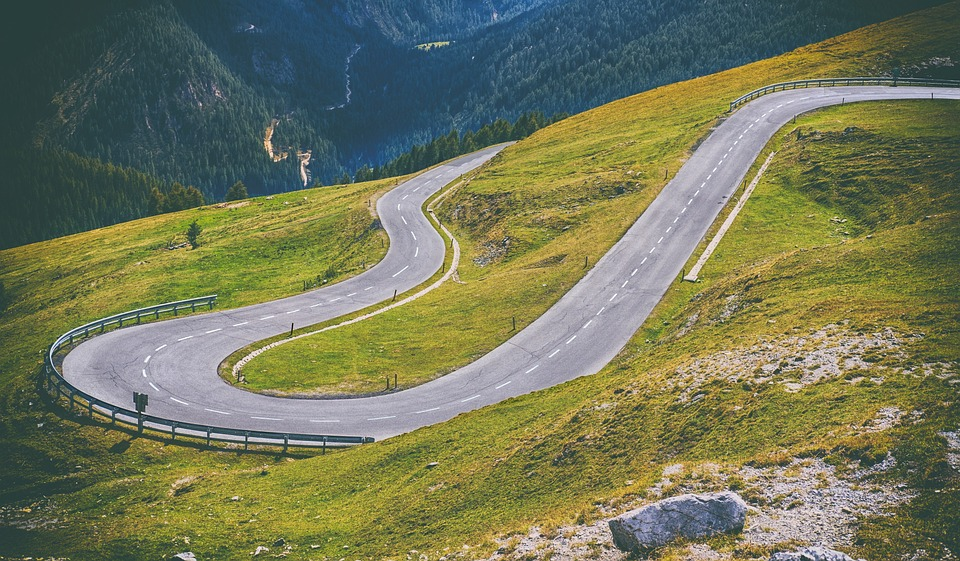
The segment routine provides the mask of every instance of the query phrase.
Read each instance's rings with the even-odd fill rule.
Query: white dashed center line
[[[167,344],[164,344],[159,347],[155,349],[155,352],[158,352],[163,349],[167,347]]]
[[[560,349],[555,349],[549,356],[548,354],[548,358],[552,358],[557,355],[560,351]]]
[[[630,276],[632,277],[636,275],[639,269],[637,268],[635,268],[632,272]]]
[[[210,330],[209,330],[205,332],[205,334],[209,334],[217,332],[222,331],[222,328],[218,328]]]
[[[415,253],[414,257],[417,257],[419,253],[419,248],[418,245],[415,249]]]
[[[478,394],[467,398],[460,401],[461,403],[465,403],[476,399],[482,396],[479,395],[481,394]]]
[[[374,288],[373,286],[369,286],[364,289],[364,291],[368,291]]]
[[[591,319],[586,322],[582,328],[582,329],[586,329],[592,324],[593,320]]]
[[[608,300],[608,302],[612,302],[618,295],[618,293],[613,294],[615,295],[610,296],[612,297]]]
[[[645,256],[641,262],[641,266],[642,265],[649,259],[646,257]]]
[[[414,240],[416,241],[417,239],[415,233],[411,231],[411,234]]]
[[[664,238],[664,236],[661,236],[658,241],[657,244],[662,243],[662,242]]]
[[[144,364],[150,363],[149,362],[151,358],[151,355],[147,355],[145,359],[144,360]]]
[[[417,411],[413,414],[421,414],[439,410],[440,408],[438,407],[433,408],[419,411]]]
[[[289,315],[289,314],[296,313],[300,311],[300,309],[294,309],[296,310],[287,311],[286,314]]]
[[[182,405],[188,405],[190,404],[186,402],[175,397],[170,397],[171,400]]]
[[[142,375],[145,379],[147,376],[147,374],[145,369],[142,369]]]
[[[193,338],[192,334],[191,336],[188,336],[177,339],[178,342],[187,340]]]
[[[338,423],[341,421],[339,420],[316,420],[312,419],[308,422],[315,423]]]
[[[206,411],[224,415],[230,415],[230,413],[218,410],[206,408],[203,409]]]
[[[268,316],[267,316],[260,318],[261,321],[271,319],[275,317],[275,315],[270,315]]]
[[[408,223],[404,216],[401,215],[401,218],[404,224],[407,225]]]
[[[572,341],[576,339],[577,335],[573,335],[570,339],[567,340],[565,344],[569,345]]]
[[[625,288],[625,286],[629,283],[629,279],[627,280],[626,280],[622,283],[621,288]]]
[[[657,246],[655,246],[651,248],[649,252],[651,254],[655,251],[656,247]]]
[[[539,367],[539,363],[538,365],[536,365],[526,371],[525,374],[529,374],[535,370]]]
[[[310,308],[314,308],[318,307],[322,305],[322,303],[318,303],[310,306]]]
[[[495,387],[495,389],[500,389],[512,383],[512,381],[508,381],[506,382],[501,384]]]
[[[277,418],[263,417],[255,416],[251,416],[252,419],[262,420],[273,421],[281,421],[284,419]]]
[[[395,277],[402,273],[409,268],[409,266],[405,266],[405,267],[396,273],[391,276],[394,277]]]
[[[374,421],[390,419],[396,418],[396,416],[384,416],[380,417],[366,419],[369,421]]]
[[[351,297],[356,295],[357,293],[355,292],[353,293],[351,293],[347,295],[347,297]]]
[[[241,326],[246,325],[250,322],[247,321],[243,321],[245,322],[241,322],[236,324],[231,325],[234,327],[238,327]]]
[[[154,383],[150,382],[149,385],[156,391],[160,391],[160,390]]]

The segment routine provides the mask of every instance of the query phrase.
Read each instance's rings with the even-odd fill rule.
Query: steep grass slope
[[[891,497],[877,512],[852,509],[845,521],[861,525],[829,541],[838,547],[871,558],[939,559],[960,548],[955,512],[960,499],[955,461],[947,449],[958,429],[956,391],[958,292],[956,169],[960,116],[956,104],[925,102],[847,106],[803,117],[780,140],[773,168],[697,285],[678,285],[616,362],[596,376],[512,400],[389,441],[305,460],[186,449],[57,418],[37,398],[29,381],[44,344],[73,323],[161,299],[220,290],[229,306],[295,291],[307,274],[285,289],[289,269],[254,259],[262,274],[192,281],[173,274],[134,275],[134,264],[169,255],[158,251],[145,258],[116,228],[89,234],[108,259],[84,266],[77,236],[2,253],[2,281],[17,303],[4,313],[0,438],[9,457],[3,466],[0,555],[143,559],[192,550],[202,559],[246,557],[260,545],[295,558],[404,558],[413,548],[433,559],[454,553],[479,558],[502,546],[504,554],[522,557],[521,540],[535,524],[550,538],[564,525],[584,525],[650,497],[693,489],[736,488],[763,514],[828,510],[816,495],[769,494],[768,489],[815,468],[821,491],[844,483]],[[479,219],[464,219],[459,230],[478,256],[503,234],[518,240],[511,251],[465,279],[468,288],[500,273],[503,286],[524,260],[534,264],[569,246],[571,256],[602,251],[602,241],[585,241],[591,231],[612,243],[615,205],[582,190],[582,184],[620,185],[624,171],[641,171],[642,196],[652,198],[664,168],[673,169],[730,98],[763,82],[814,74],[869,73],[890,56],[917,62],[949,54],[960,8],[954,4],[743,69],[651,92],[572,119],[517,146],[449,202],[451,210],[474,203]],[[797,539],[769,532],[768,540],[715,540],[710,546],[734,558],[761,558],[776,544]],[[206,210],[150,220],[174,221],[150,236],[130,226],[124,236],[167,240]],[[343,200],[341,221],[362,209],[375,186],[360,186]],[[265,236],[221,236],[216,255],[231,254]],[[288,213],[298,196],[261,202]],[[656,122],[675,111],[685,111],[690,121]],[[218,259],[202,247],[184,259]],[[255,277],[267,289],[238,292]],[[544,558],[554,546],[547,542],[532,556]],[[280,224],[269,248],[282,247]],[[561,216],[568,222],[558,226],[540,216]],[[676,548],[659,553],[664,559],[684,554]],[[58,273],[53,263],[73,264]]]

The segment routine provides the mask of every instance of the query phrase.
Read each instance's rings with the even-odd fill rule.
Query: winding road
[[[738,109],[713,131],[634,224],[585,277],[540,318],[479,360],[432,382],[405,391],[373,397],[336,400],[285,399],[246,392],[224,382],[217,374],[218,364],[242,346],[288,331],[291,323],[303,326],[337,317],[393,297],[427,280],[441,265],[446,244],[419,209],[427,198],[440,188],[492,158],[503,146],[493,147],[452,161],[402,184],[378,200],[377,209],[392,244],[382,262],[355,278],[302,295],[257,305],[116,330],[83,342],[64,358],[63,374],[75,387],[105,401],[128,406],[134,391],[150,394],[150,414],[179,421],[248,430],[389,437],[449,419],[459,414],[599,371],[622,349],[665,293],[769,139],[795,115],[828,105],[871,100],[950,98],[960,100],[960,89],[914,87],[834,87],[793,90],[766,95]]]

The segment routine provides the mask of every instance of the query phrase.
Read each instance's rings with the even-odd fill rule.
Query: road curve
[[[268,303],[117,330],[85,341],[64,357],[64,378],[79,389],[105,401],[129,407],[133,390],[150,394],[149,414],[177,421],[247,430],[389,437],[452,418],[458,414],[599,371],[621,350],[660,300],[769,139],[794,116],[821,107],[859,101],[938,98],[960,100],[960,89],[911,87],[833,87],[785,91],[761,97],[740,108],[715,129],[621,239],[599,260],[589,273],[539,319],[479,360],[432,382],[394,394],[342,400],[311,400],[278,398],[246,392],[227,384],[216,375],[219,363],[236,350],[251,343],[289,330],[290,322],[305,326],[360,309],[416,286],[440,268],[445,244],[420,211],[423,201],[442,186],[493,157],[502,147],[490,148],[456,160],[400,185],[378,201],[378,211],[392,243],[385,259],[364,274],[329,287]]]

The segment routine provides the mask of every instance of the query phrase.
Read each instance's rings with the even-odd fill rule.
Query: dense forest
[[[3,21],[4,75],[14,77],[0,94],[5,126],[0,132],[4,168],[1,248],[135,218],[166,207],[155,202],[177,184],[196,187],[205,201],[223,201],[229,188],[240,180],[254,196],[344,180],[353,171],[360,178],[412,171],[442,155],[484,144],[486,132],[535,115],[574,113],[626,95],[766,57],[873,22],[940,2],[933,0],[754,2],[727,0],[662,2],[651,0],[348,0],[267,3],[239,0],[96,0],[79,5],[63,0],[38,0],[23,6],[23,16]],[[417,45],[432,43],[438,47],[418,50]]]

